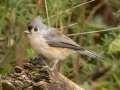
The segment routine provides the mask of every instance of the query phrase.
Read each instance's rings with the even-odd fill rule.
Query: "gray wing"
[[[83,48],[79,47],[81,46],[76,43],[71,39],[60,32],[54,29],[51,30],[47,33],[44,35],[44,37],[47,41],[48,44],[54,47],[59,47],[72,49],[77,50],[83,50]]]
[[[57,47],[66,48],[72,49],[78,52],[83,55],[86,55],[92,58],[98,58],[99,56],[94,52],[86,49],[82,47],[76,43],[71,39],[58,31],[55,29],[51,29],[53,30],[49,30],[49,33],[48,31],[45,35],[44,33],[44,38],[46,39],[48,44],[53,47]]]

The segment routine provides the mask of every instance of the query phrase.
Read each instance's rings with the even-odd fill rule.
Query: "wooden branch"
[[[60,73],[59,72],[55,72],[51,71],[47,68],[45,66],[43,62],[44,62],[44,59],[40,57],[36,57],[36,58],[29,60],[29,62],[25,63],[23,66],[23,67],[16,66],[13,72],[10,72],[12,73],[6,76],[2,76],[1,78],[2,88],[4,90],[84,90],[84,89],[80,87],[76,84],[70,80]]]

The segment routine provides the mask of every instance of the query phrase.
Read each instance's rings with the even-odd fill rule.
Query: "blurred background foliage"
[[[1,74],[5,74],[9,73],[12,69],[12,66],[17,65],[15,64],[22,66],[23,63],[26,62],[26,59],[32,57],[36,55],[35,53],[30,46],[28,41],[26,37],[23,32],[23,31],[27,29],[27,25],[35,16],[39,15],[43,17],[46,24],[58,28],[64,33],[69,36],[75,41],[80,44],[80,45],[92,50],[95,51],[102,56],[101,60],[100,60],[96,62],[94,60],[90,60],[87,58],[83,56],[77,55],[73,55],[68,58],[64,61],[64,65],[61,68],[61,72],[69,78],[74,81],[88,90],[120,90],[120,69],[119,71],[120,65],[120,29],[119,25],[120,21],[120,0],[91,0],[93,1],[87,0],[0,0],[0,56],[0,72]],[[91,32],[89,33],[83,33],[85,32]],[[93,31],[98,31],[96,32]]]

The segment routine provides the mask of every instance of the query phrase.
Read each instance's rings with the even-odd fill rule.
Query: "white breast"
[[[41,54],[50,59],[58,59],[63,60],[64,59],[70,54],[68,49],[64,48],[61,48],[51,47],[47,44],[45,39],[41,36],[39,36],[39,38],[35,36],[31,36],[33,37],[30,39],[30,42],[33,48],[37,53]]]

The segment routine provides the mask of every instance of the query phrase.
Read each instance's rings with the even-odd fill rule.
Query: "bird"
[[[85,55],[91,58],[98,58],[98,55],[94,52],[90,50],[85,49],[87,48],[82,47],[70,38],[61,32],[56,28],[49,26],[45,24],[42,17],[40,16],[35,17],[32,21],[31,21],[27,27],[27,30],[24,31],[27,35],[29,41],[34,51],[38,52],[37,53],[42,55],[47,58],[53,62],[53,64],[51,68],[53,70],[55,70],[59,61],[65,60],[65,58],[66,58],[71,54],[75,52],[76,53],[78,53],[82,55]]]

